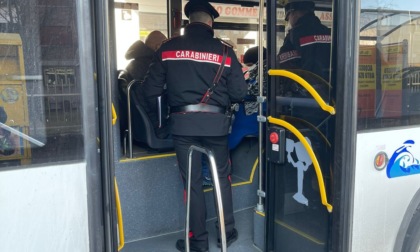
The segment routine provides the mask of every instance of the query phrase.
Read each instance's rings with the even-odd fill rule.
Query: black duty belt
[[[226,112],[226,108],[213,105],[205,104],[206,103],[201,103],[199,104],[195,104],[183,106],[179,106],[171,107],[170,110],[171,113],[190,112],[201,112],[216,113],[220,113],[225,114]]]

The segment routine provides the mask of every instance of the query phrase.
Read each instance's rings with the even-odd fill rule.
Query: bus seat
[[[130,95],[133,107],[132,108],[132,115],[132,119],[138,116],[138,120],[133,120],[134,124],[132,124],[133,134],[133,139],[139,142],[147,144],[150,148],[158,150],[162,150],[171,149],[174,147],[172,138],[168,137],[169,138],[158,138],[155,129],[149,117],[144,109],[138,101],[138,97],[133,93],[135,92],[130,92]],[[162,99],[159,96],[157,101],[158,107],[163,108],[164,107],[161,103]]]
[[[259,133],[259,124],[257,118],[258,112],[250,115],[246,115],[245,110],[244,104],[239,104],[239,110],[235,114],[235,118],[233,122],[231,134],[228,135],[228,141],[229,149],[231,150],[237,147],[243,138],[250,137],[258,137]]]
[[[131,120],[132,138],[137,142],[145,144],[152,149],[159,150],[173,149],[173,140],[170,138],[165,138],[163,139],[158,137],[151,121],[146,112],[139,102],[132,88],[130,88]],[[131,79],[127,72],[121,70],[118,76],[118,85],[120,108],[120,131],[123,137],[124,137],[128,128],[128,113],[130,113],[128,110],[128,87]],[[166,107],[161,104],[162,100],[160,96],[156,102],[163,111]],[[141,82],[137,81],[132,84],[133,85],[139,84]],[[165,111],[158,114],[165,114]]]

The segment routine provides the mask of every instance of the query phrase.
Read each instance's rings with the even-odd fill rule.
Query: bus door
[[[324,22],[323,18],[334,17],[334,24],[332,28],[331,70],[329,84],[323,87],[306,72],[288,69],[274,70],[277,63],[275,58],[281,43],[273,26],[268,28],[268,47],[270,52],[269,75],[267,151],[267,251],[419,251],[420,195],[420,162],[418,142],[419,128],[418,96],[419,61],[418,57],[419,33],[419,6],[407,0],[392,6],[382,3],[373,4],[368,0],[359,2],[355,1],[336,1],[331,13],[322,8],[327,1],[317,1],[317,16]],[[309,88],[301,89],[302,79],[315,89],[325,103],[319,102],[316,95],[308,95]],[[271,20],[276,20],[276,11],[270,11]]]
[[[329,53],[323,55],[329,63],[325,65],[328,73],[321,77],[321,74],[294,68],[286,68],[281,65],[284,56],[278,53],[290,28],[288,23],[284,21],[284,13],[283,6],[278,6],[276,22],[269,21],[285,28],[272,28],[268,39],[269,43],[269,57],[271,66],[269,71],[268,104],[266,142],[268,201],[268,250],[279,251],[327,251],[329,238],[332,206],[330,200],[332,169],[331,163],[333,150],[332,145],[334,141],[334,116],[335,112],[333,95],[334,89],[330,83],[329,78],[331,57]],[[326,27],[332,28],[332,21],[331,2],[316,6],[316,15]]]

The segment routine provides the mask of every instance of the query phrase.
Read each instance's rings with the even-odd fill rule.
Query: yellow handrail
[[[300,141],[301,142],[308,153],[311,159],[314,166],[317,177],[319,188],[321,199],[323,205],[326,206],[327,210],[331,213],[333,209],[333,206],[327,202],[327,200],[325,186],[322,173],[317,159],[311,147],[305,138],[294,126],[283,120],[275,118],[274,118],[270,116],[267,118],[268,122],[282,126],[292,132]]]
[[[112,108],[111,106],[112,112],[112,125],[116,125],[115,124],[117,120],[117,116],[114,105],[112,102]]]
[[[122,215],[120,200],[119,195],[118,187],[116,178],[114,177],[115,192],[116,206],[117,215],[118,221],[118,226],[119,240],[118,251],[119,251],[123,248],[125,244],[124,235],[124,231]]]
[[[270,69],[268,72],[269,75],[286,77],[293,80],[302,86],[313,96],[316,101],[324,111],[328,112],[332,115],[333,115],[337,112],[335,112],[335,108],[329,105],[325,102],[314,88],[308,82],[298,75],[292,72],[285,70]]]

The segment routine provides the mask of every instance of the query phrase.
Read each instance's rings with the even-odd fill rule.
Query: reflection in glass
[[[0,78],[0,112],[3,112],[0,130],[0,167],[10,167],[25,164],[36,164],[50,162],[78,160],[83,159],[84,147],[83,143],[82,130],[79,67],[75,6],[74,1],[31,1],[6,1],[0,2]]]
[[[358,104],[357,113],[359,130],[377,128],[407,126],[419,123],[420,109],[418,99],[420,94],[417,87],[420,76],[420,50],[419,46],[420,40],[420,5],[411,3],[413,1],[403,1],[398,4],[394,4],[384,7],[367,0],[362,2],[362,6],[369,9],[362,9],[360,15],[360,38],[358,80]],[[396,8],[396,6],[407,7],[410,2],[410,10]],[[417,5],[417,9],[412,9]]]

